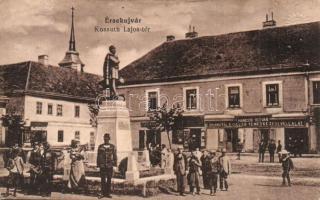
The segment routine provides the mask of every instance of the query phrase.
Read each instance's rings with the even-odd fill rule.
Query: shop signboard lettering
[[[251,127],[261,127],[265,128],[274,127],[305,127],[306,125],[306,120],[304,119],[287,119],[257,118],[238,118],[240,119],[235,119],[231,121],[213,121],[207,122],[208,126],[208,128],[221,128],[230,127],[234,128]]]

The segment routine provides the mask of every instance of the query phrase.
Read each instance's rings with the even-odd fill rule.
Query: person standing
[[[196,155],[196,152],[194,151],[192,151],[188,166],[189,166],[189,172],[188,176],[189,180],[190,191],[193,195],[197,194],[200,195],[200,183],[199,178],[200,180],[199,173],[199,172],[201,165],[200,161]],[[194,190],[194,189],[196,188],[197,192],[196,194]]]
[[[28,193],[32,194],[33,193],[38,193],[39,191],[40,182],[39,178],[41,173],[42,173],[41,168],[41,158],[40,149],[40,145],[37,141],[36,143],[35,141],[34,146],[32,151],[30,151],[30,156],[28,161],[30,165],[30,182],[29,186]]]
[[[83,149],[79,146],[79,141],[77,140],[72,140],[71,143],[70,157],[71,161],[71,167],[68,184],[68,188],[74,191],[77,190],[82,187],[83,188],[86,190],[86,182],[84,166],[83,162],[84,158],[84,153]]]
[[[17,148],[12,150],[12,153],[10,158],[8,158],[7,162],[6,167],[9,172],[9,174],[7,184],[6,192],[5,197],[9,196],[10,185],[14,190],[13,195],[15,198],[16,194],[17,187],[22,186],[23,175],[24,167],[24,163],[22,158],[19,154],[19,148],[18,150]]]
[[[289,188],[291,185],[290,175],[290,171],[294,169],[294,167],[292,159],[290,157],[290,153],[288,151],[284,150],[283,149],[280,153],[282,157],[282,169],[283,171],[282,176],[283,180],[282,185],[285,186],[286,178],[287,180]]]
[[[209,189],[209,179],[208,175],[210,167],[210,163],[211,159],[209,154],[207,150],[205,150],[204,149],[203,154],[200,159],[201,163],[201,166],[203,182],[204,189]]]
[[[240,156],[243,149],[243,144],[239,138],[237,141],[237,159],[240,160]]]
[[[228,183],[227,179],[228,177],[231,173],[231,163],[229,158],[226,154],[226,150],[225,147],[222,151],[222,154],[219,159],[220,171],[220,190],[223,190],[224,187],[227,192],[228,189]]]
[[[174,163],[173,167],[175,175],[176,175],[177,183],[177,190],[181,196],[186,196],[184,195],[185,187],[185,182],[187,171],[187,159],[185,155],[183,153],[183,146],[179,146],[178,148],[178,152],[175,156],[174,159]]]
[[[217,188],[218,175],[219,171],[219,160],[217,156],[216,155],[216,151],[212,149],[210,159],[210,163],[208,171],[208,181],[209,185],[210,193],[211,196],[215,196]]]
[[[44,144],[40,146],[41,160],[41,170],[42,172],[39,178],[40,180],[41,185],[40,186],[40,192],[42,196],[46,196],[49,197],[51,196],[52,188],[52,183],[54,170],[55,160],[54,154],[50,148],[50,147],[49,143],[45,142]]]
[[[270,157],[270,163],[274,163],[274,156],[276,148],[276,145],[274,140],[272,139],[269,144],[268,147],[268,149]]]
[[[304,140],[301,138],[299,141],[299,146],[298,151],[299,157],[302,157],[302,154],[304,150]]]
[[[263,164],[264,160],[264,156],[266,148],[266,146],[265,141],[261,140],[259,144],[259,162],[262,162]]]
[[[98,149],[97,160],[97,165],[100,169],[101,185],[101,193],[99,197],[100,198],[106,197],[111,198],[112,198],[111,193],[111,181],[113,174],[113,168],[117,166],[117,158],[116,147],[112,144],[110,142],[110,134],[105,132],[104,137],[104,143],[100,145],[99,145]]]
[[[281,154],[280,153],[282,149],[281,141],[279,140],[278,139],[278,143],[276,151],[278,155],[279,161],[280,164],[281,162]]]

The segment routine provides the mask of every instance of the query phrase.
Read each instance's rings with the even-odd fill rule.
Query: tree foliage
[[[155,110],[151,111],[149,111],[149,115],[150,121],[148,128],[152,130],[156,130],[161,132],[165,132],[167,135],[169,143],[169,147],[171,150],[171,145],[170,132],[175,133],[175,131],[182,120],[182,116],[183,110],[180,106],[179,104],[170,108],[167,108],[167,104],[166,102],[161,106],[163,107],[159,107]]]

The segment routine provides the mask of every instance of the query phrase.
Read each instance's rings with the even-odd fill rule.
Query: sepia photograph
[[[96,199],[137,200],[141,199],[230,200],[320,200],[320,0],[47,0],[0,0],[0,199],[17,199],[92,200]]]

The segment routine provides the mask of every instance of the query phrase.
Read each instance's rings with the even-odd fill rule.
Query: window
[[[75,139],[80,140],[80,131],[75,131]]]
[[[36,114],[42,114],[42,102],[37,102],[36,105]]]
[[[75,106],[75,117],[79,118],[80,116],[80,106]]]
[[[47,109],[48,115],[52,115],[53,113],[53,105],[52,104],[48,104],[48,111]]]
[[[228,96],[229,108],[239,108],[240,106],[240,87],[238,86],[234,86],[236,87],[228,87]]]
[[[267,84],[266,87],[266,105],[269,106],[279,106],[279,84]]]
[[[158,96],[157,92],[148,92],[148,110],[156,110],[158,106],[157,104],[158,102]]]
[[[95,147],[95,132],[90,132],[90,149],[93,151]]]
[[[153,90],[147,90],[146,93],[146,97],[147,101],[146,104],[147,108],[146,106],[147,111],[151,111],[156,110],[159,106],[159,89],[155,89]]]
[[[190,110],[197,109],[197,89],[187,89],[185,93],[186,99],[186,109]]]
[[[64,136],[64,131],[63,130],[59,130],[58,133],[58,142],[63,142]]]
[[[316,104],[320,104],[320,81],[314,81],[313,84],[313,103]]]
[[[58,104],[57,107],[57,116],[62,116],[63,112],[63,108],[62,105]]]

